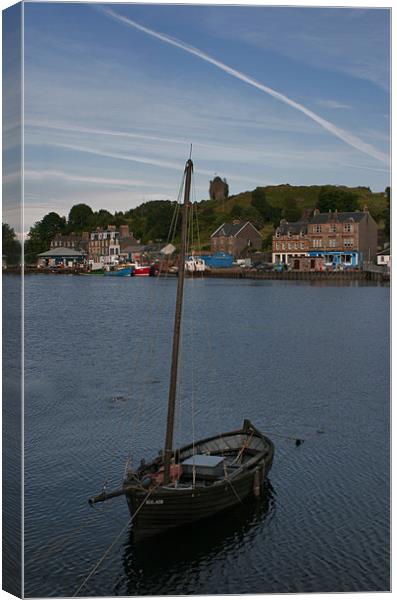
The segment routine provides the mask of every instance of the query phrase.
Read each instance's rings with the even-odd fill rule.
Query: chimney
[[[240,219],[237,219],[233,220],[232,224],[235,225],[237,225],[241,223],[241,220]]]
[[[119,226],[120,238],[125,238],[129,236],[129,226],[127,225],[121,225]]]
[[[313,213],[314,216],[318,216],[316,215],[320,214],[320,210],[317,208],[316,208]]]

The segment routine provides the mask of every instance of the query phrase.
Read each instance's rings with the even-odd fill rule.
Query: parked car
[[[261,262],[254,265],[254,268],[258,271],[263,271],[261,272],[268,271],[272,271],[274,267],[275,266],[271,263],[267,263]]]

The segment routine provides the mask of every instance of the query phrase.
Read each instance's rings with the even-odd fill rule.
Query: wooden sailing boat
[[[184,175],[184,200],[182,208],[182,228],[178,275],[171,370],[169,390],[167,423],[164,452],[152,461],[141,465],[138,469],[127,473],[121,489],[110,492],[105,491],[90,499],[91,503],[101,502],[120,495],[126,496],[134,526],[135,538],[142,539],[155,535],[176,527],[188,524],[213,515],[227,508],[243,502],[250,496],[261,496],[264,480],[272,465],[274,450],[274,443],[247,419],[241,428],[202,440],[175,450],[173,446],[175,409],[177,386],[179,354],[187,243],[188,215],[193,164],[190,158],[186,163]]]

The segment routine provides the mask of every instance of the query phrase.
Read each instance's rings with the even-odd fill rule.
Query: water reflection
[[[269,479],[265,482],[264,495],[259,499],[250,499],[243,504],[232,508],[204,521],[180,528],[148,540],[135,542],[132,528],[124,548],[123,561],[125,580],[118,583],[115,587],[115,594],[121,593],[131,595],[153,592],[153,582],[160,582],[165,574],[168,582],[175,575],[188,572],[193,573],[212,563],[226,552],[231,553],[241,547],[260,532],[275,510],[275,493]],[[184,589],[178,589],[176,593],[184,593]]]

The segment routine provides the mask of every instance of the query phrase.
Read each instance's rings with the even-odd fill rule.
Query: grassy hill
[[[246,191],[228,198],[223,201],[206,200],[199,203],[198,210],[200,229],[203,246],[209,247],[210,237],[214,230],[224,222],[230,222],[237,217],[250,220],[260,229],[265,241],[265,245],[269,247],[270,240],[275,228],[283,217],[290,221],[297,220],[302,217],[304,213],[314,210],[318,204],[320,194],[325,188],[332,193],[342,191],[354,196],[357,201],[357,206],[361,211],[366,205],[377,223],[382,233],[381,237],[388,239],[388,233],[385,229],[389,209],[387,196],[385,192],[372,193],[370,189],[365,187],[327,186],[294,186],[287,184],[262,187],[252,191]],[[264,218],[253,204],[255,194],[262,195],[270,209],[274,209],[274,214],[268,218]],[[260,207],[260,203],[255,204]]]

